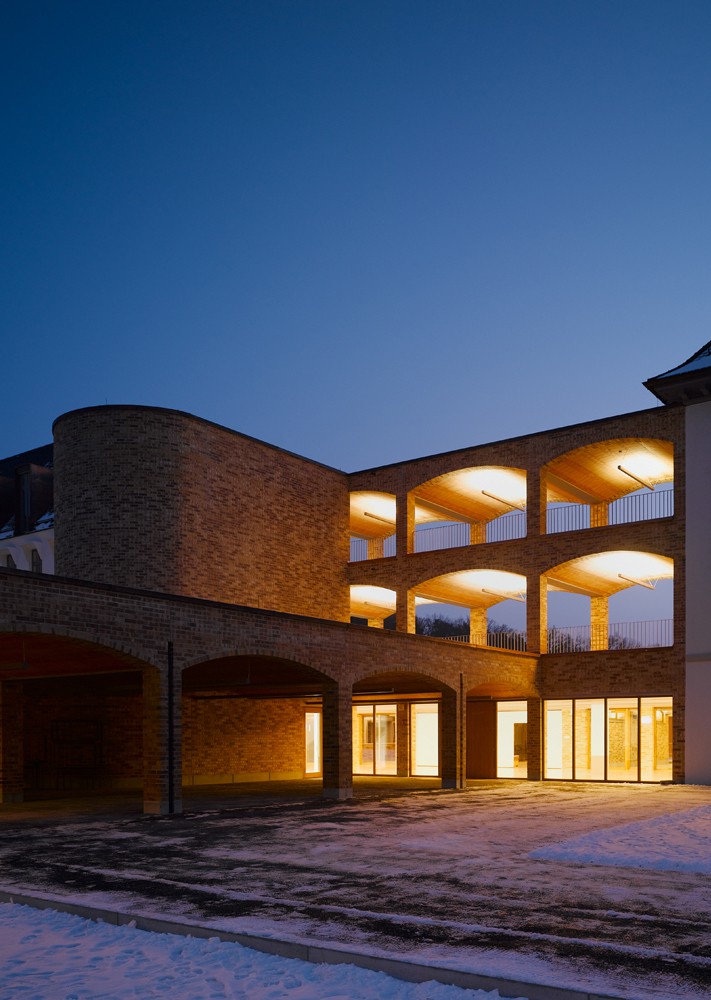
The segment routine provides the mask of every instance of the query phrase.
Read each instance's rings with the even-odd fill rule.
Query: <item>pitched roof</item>
[[[711,398],[711,341],[708,341],[702,348],[681,364],[645,381],[644,386],[666,404],[684,404],[705,401]]]

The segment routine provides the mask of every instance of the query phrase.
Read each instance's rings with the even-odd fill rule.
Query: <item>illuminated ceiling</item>
[[[661,579],[673,579],[673,559],[652,553],[620,550],[598,553],[573,560],[552,569],[547,576],[549,589],[592,596],[608,596],[636,585],[648,586]]]
[[[396,609],[396,592],[388,588],[370,585],[352,585],[350,589],[350,612],[351,616],[373,619],[383,619],[395,613]],[[415,602],[417,606],[433,602],[416,597]]]
[[[487,522],[509,511],[524,509],[526,501],[526,476],[523,470],[505,467],[481,466],[454,471],[438,477],[416,488],[415,523],[435,521],[460,520],[472,522]]]
[[[383,538],[393,534],[396,526],[396,497],[388,493],[359,491],[350,494],[350,532],[352,536],[367,539]]]
[[[658,484],[672,481],[674,476],[673,447],[671,442],[655,439],[625,438],[600,442],[574,450],[551,461],[545,468],[548,484],[547,501],[594,503],[612,500],[638,490],[647,484],[652,487]]]
[[[465,570],[443,575],[424,582],[415,589],[417,597],[439,602],[470,608],[487,608],[509,599],[521,600],[526,594],[526,579],[523,575],[495,570],[478,569],[480,570]]]

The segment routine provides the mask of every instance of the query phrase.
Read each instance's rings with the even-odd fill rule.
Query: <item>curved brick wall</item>
[[[348,496],[346,475],[182,412],[143,407],[108,406],[72,411],[55,420],[56,573],[61,576],[347,621]]]

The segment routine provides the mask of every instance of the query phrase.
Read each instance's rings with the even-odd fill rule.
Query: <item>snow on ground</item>
[[[533,851],[529,856],[539,860],[564,861],[691,873],[711,874],[711,806],[704,806],[689,811],[596,831]]]
[[[457,969],[486,975],[641,1000],[711,997],[711,882],[708,865],[711,854],[711,788],[684,786],[639,786],[501,782],[456,792],[393,793],[347,803],[265,801],[251,804],[225,797],[183,816],[99,815],[58,816],[54,821],[26,815],[0,822],[0,888],[219,929]]]
[[[349,965],[320,965],[258,953],[234,943],[145,932],[129,926],[121,927],[97,924],[75,916],[10,904],[0,904],[0,1000],[121,1000],[165,997],[171,1000],[281,1000],[383,1000],[498,1000],[499,991],[466,990],[433,982],[413,984]]]

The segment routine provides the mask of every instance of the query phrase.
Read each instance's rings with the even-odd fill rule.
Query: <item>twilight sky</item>
[[[655,405],[640,381],[684,360],[711,337],[711,5],[705,0],[529,0],[192,0],[5,0],[1,32],[2,154],[0,158],[2,360],[0,456],[50,441],[52,419],[68,409],[107,402],[148,404],[183,409],[348,471]]]

